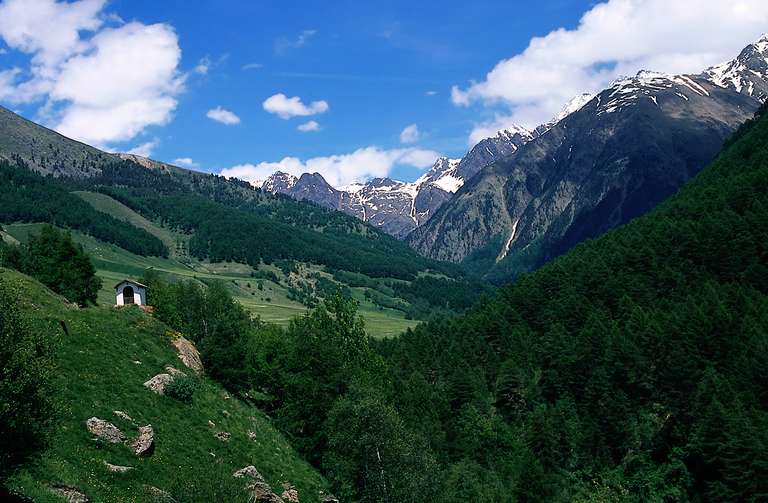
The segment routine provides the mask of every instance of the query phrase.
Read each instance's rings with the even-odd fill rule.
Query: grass
[[[288,290],[282,285],[264,280],[264,291],[256,290],[257,281],[251,277],[252,267],[237,263],[212,263],[191,258],[179,253],[172,253],[169,258],[147,257],[136,255],[112,244],[102,242],[80,232],[71,232],[75,241],[82,245],[91,258],[103,283],[98,298],[99,304],[110,306],[114,304],[114,285],[125,278],[139,280],[146,270],[151,268],[173,280],[224,281],[228,284],[233,295],[244,307],[265,321],[285,326],[293,317],[306,313],[308,307],[288,298]],[[407,320],[401,311],[380,308],[364,298],[361,293],[355,296],[360,303],[360,313],[365,320],[367,333],[376,338],[397,336],[408,328],[416,325],[419,321]],[[183,237],[183,235],[169,231],[145,219],[117,201],[102,194],[78,193],[102,211],[140,226],[160,238],[172,242]],[[30,233],[38,232],[42,224],[2,224],[8,241],[26,242]],[[321,272],[321,267],[303,264],[302,269],[304,275]],[[284,280],[285,276],[277,267],[261,265],[260,269],[271,270]]]
[[[59,424],[47,449],[10,479],[9,486],[37,502],[61,501],[49,491],[52,485],[63,484],[76,487],[87,494],[92,501],[153,501],[146,486],[153,486],[169,492],[177,501],[247,501],[242,480],[232,478],[233,471],[254,464],[279,495],[282,482],[288,481],[298,488],[303,501],[317,501],[316,494],[327,486],[321,476],[295,453],[287,441],[271,424],[269,418],[257,409],[228,395],[213,382],[203,377],[191,404],[186,404],[165,396],[155,395],[141,384],[170,365],[193,374],[182,365],[170,343],[167,327],[134,307],[119,309],[104,307],[76,309],[35,281],[15,271],[0,269],[0,281],[12,284],[20,290],[23,308],[31,317],[37,330],[61,332],[60,320],[66,324],[69,334],[62,337],[57,357],[60,372],[58,386],[62,410],[58,417]],[[156,447],[152,457],[137,458],[123,444],[107,444],[93,440],[85,427],[85,420],[93,416],[111,421],[129,437],[135,436],[138,425],[150,424],[154,427]],[[110,473],[104,462],[134,467],[133,471],[123,474]],[[217,431],[230,432],[232,438],[226,443],[213,437]],[[135,424],[113,415],[115,410],[125,411],[135,420]]]

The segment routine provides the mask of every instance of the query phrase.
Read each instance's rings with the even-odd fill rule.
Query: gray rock
[[[139,428],[139,435],[129,443],[129,447],[136,456],[148,456],[152,454],[154,450],[154,432],[151,425],[147,425]]]
[[[73,487],[62,485],[56,485],[51,488],[51,492],[52,492],[62,498],[69,503],[89,503],[89,498],[82,492],[78,489]]]
[[[216,432],[214,435],[215,438],[221,441],[226,442],[230,440],[231,436],[232,435],[228,432],[223,431],[219,432]]]
[[[283,485],[283,492],[280,497],[287,503],[299,503],[299,494],[297,489],[293,485],[286,481]]]
[[[204,369],[199,351],[195,347],[194,343],[180,335],[174,337],[172,342],[177,351],[179,358],[185,366],[193,370],[198,373],[203,373]]]
[[[163,395],[165,391],[165,387],[173,381],[173,376],[167,373],[163,373],[155,376],[150,379],[143,384],[145,387],[158,394]]]
[[[111,443],[120,443],[124,441],[126,437],[115,425],[105,420],[95,417],[91,417],[86,422],[87,430],[96,437],[101,440]]]
[[[135,421],[126,412],[118,410],[116,410],[112,413],[116,416],[126,421],[133,423]]]
[[[264,480],[262,476],[258,471],[253,465],[249,465],[233,473],[233,478],[249,478],[259,480]]]
[[[165,371],[174,378],[182,376],[186,376],[186,374],[182,371],[175,368],[169,365],[165,367]]]
[[[125,473],[129,471],[133,470],[133,467],[117,465],[114,465],[104,461],[104,463],[108,471],[114,473]]]

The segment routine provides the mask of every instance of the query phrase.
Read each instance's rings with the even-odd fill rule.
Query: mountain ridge
[[[735,65],[744,69],[739,90],[725,82],[719,85],[706,73],[676,76],[644,71],[633,77],[620,78],[577,110],[506,158],[486,167],[466,184],[426,224],[409,235],[408,242],[422,254],[442,260],[462,262],[501,281],[536,267],[585,239],[596,236],[643,213],[671,194],[713,158],[726,138],[758,108],[765,98],[764,90],[768,84],[768,43],[759,52],[753,43],[740,53]]]

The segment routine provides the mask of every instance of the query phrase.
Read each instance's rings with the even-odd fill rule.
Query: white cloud
[[[313,120],[311,120],[298,126],[297,125],[297,130],[301,132],[316,132],[321,130],[319,123]]]
[[[431,90],[429,90],[425,92],[426,97],[427,96],[433,96],[437,95],[437,91]]]
[[[768,28],[768,3],[764,0],[608,0],[593,7],[583,16],[575,30],[558,29],[543,37],[532,38],[524,52],[499,62],[481,82],[474,82],[464,89],[454,85],[451,95],[453,103],[462,107],[477,102],[501,112],[493,121],[479,125],[473,134],[476,138],[484,128],[486,132],[504,124],[515,123],[532,128],[554,116],[570,98],[581,93],[599,91],[620,75],[633,75],[642,68],[672,73],[698,72],[710,66],[734,58],[742,48],[759,37]]]
[[[439,153],[430,150],[415,148],[407,148],[386,150],[372,146],[359,149],[349,154],[312,158],[305,161],[294,157],[287,157],[277,162],[263,162],[256,164],[244,164],[222,170],[221,175],[229,177],[233,177],[252,182],[262,181],[277,170],[298,176],[307,172],[311,173],[318,172],[333,186],[339,186],[376,177],[387,177],[396,165],[426,169],[432,166]]]
[[[167,124],[177,105],[176,97],[183,89],[184,78],[177,70],[181,55],[176,34],[171,26],[164,24],[146,25],[136,22],[114,27],[104,27],[102,20],[110,17],[100,12],[105,2],[101,0],[86,0],[70,3],[47,0],[6,0],[0,7],[0,35],[9,47],[30,55],[30,68],[26,71],[18,69],[2,72],[0,79],[0,97],[14,103],[43,103],[39,112],[50,126],[65,135],[87,142],[101,145],[132,139],[149,126]],[[88,32],[94,32],[90,38],[83,38]]]
[[[286,37],[282,37],[276,40],[274,48],[276,54],[282,55],[293,49],[298,49],[303,47],[308,43],[310,39],[316,35],[317,31],[315,30],[303,30],[299,36],[294,39],[290,39]]]
[[[210,70],[212,64],[210,58],[206,56],[200,60],[198,64],[193,68],[193,72],[202,75],[206,75]]]
[[[263,68],[264,65],[259,63],[248,63],[242,66],[242,70],[252,70],[259,69]]]
[[[400,142],[405,144],[414,143],[420,139],[420,133],[417,124],[411,124],[403,129],[399,136]]]
[[[227,125],[233,125],[238,124],[242,121],[237,115],[230,111],[219,106],[214,109],[209,110],[206,115],[209,118],[217,122]]]
[[[302,101],[301,98],[297,96],[289,98],[283,93],[278,93],[266,99],[263,103],[263,107],[265,111],[278,115],[281,119],[288,119],[298,116],[309,116],[323,113],[329,110],[329,105],[325,100],[315,101],[306,106]]]
[[[152,140],[136,146],[126,152],[126,153],[135,155],[143,157],[150,157],[155,148],[159,145],[160,141],[157,137]]]
[[[182,158],[177,158],[172,161],[172,164],[185,167],[189,167],[194,168],[199,167],[199,163],[195,162],[192,158],[188,157],[180,157]]]

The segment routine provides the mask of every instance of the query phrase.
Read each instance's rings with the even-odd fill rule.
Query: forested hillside
[[[460,275],[458,267],[421,257],[403,243],[347,215],[309,203],[292,200],[288,197],[265,194],[243,182],[231,181],[215,175],[206,175],[170,168],[166,170],[141,168],[130,160],[103,165],[99,176],[67,181],[72,187],[104,192],[151,219],[192,234],[189,251],[196,257],[213,261],[232,260],[256,265],[261,261],[270,263],[278,259],[300,260],[370,275],[408,279],[415,277],[417,272],[428,268],[454,275]]]
[[[34,173],[25,169],[26,165],[13,165],[6,161],[0,161],[0,222],[44,222],[79,230],[107,243],[112,243],[140,255],[168,256],[168,249],[160,240],[143,230],[98,211],[77,196],[70,193],[61,183]]]
[[[462,317],[424,325],[380,347],[396,377],[394,402],[406,425],[425,439],[445,470],[443,501],[762,501],[768,498],[768,390],[765,385],[768,366],[768,118],[763,106],[756,121],[745,125],[713,164],[652,213],[577,249],[505,289],[495,298]]]

